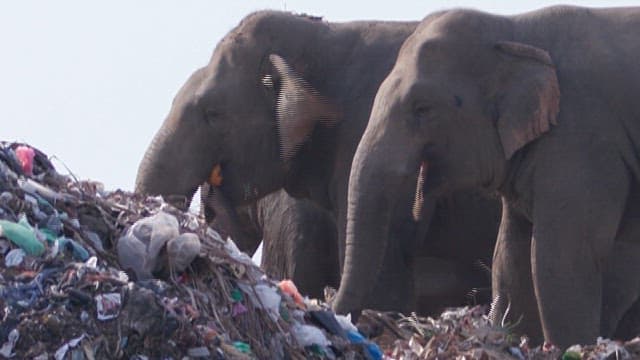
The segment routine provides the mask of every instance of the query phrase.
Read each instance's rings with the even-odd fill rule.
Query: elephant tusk
[[[208,181],[209,184],[215,187],[218,187],[222,185],[223,178],[220,164],[216,164],[213,168],[210,174]]]
[[[416,185],[415,197],[412,212],[413,217],[414,221],[419,221],[422,215],[424,204],[424,185],[426,173],[428,167],[428,163],[426,161],[422,161],[421,163]]]

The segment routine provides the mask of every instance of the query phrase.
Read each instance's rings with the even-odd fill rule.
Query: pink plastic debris
[[[235,302],[232,308],[232,316],[234,317],[245,313],[249,311],[248,310],[242,303],[238,302]]]
[[[15,149],[16,155],[21,164],[23,172],[28,176],[33,176],[33,160],[35,156],[35,151],[31,148],[27,146],[21,145]]]

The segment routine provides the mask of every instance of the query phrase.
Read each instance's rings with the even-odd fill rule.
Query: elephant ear
[[[560,91],[554,64],[548,52],[539,48],[521,43],[505,41],[498,43],[495,47],[498,51],[507,55],[511,58],[507,70],[505,84],[501,91],[504,95],[498,103],[498,118],[497,123],[498,131],[506,159],[510,158],[518,150],[544,133],[550,130],[551,125],[557,125],[557,118],[559,110]]]
[[[327,99],[318,93],[319,92],[293,70],[291,66],[279,55],[271,54],[269,58],[280,80],[280,85],[276,103],[276,114],[282,160],[288,164],[312,133],[316,125],[320,123],[326,126],[332,126],[337,123],[339,116],[335,106]]]

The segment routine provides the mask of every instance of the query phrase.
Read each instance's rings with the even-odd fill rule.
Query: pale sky
[[[217,42],[246,15],[259,9],[277,9],[322,16],[329,21],[344,21],[362,19],[419,20],[432,11],[453,7],[469,7],[502,14],[519,13],[558,3],[552,1],[534,0],[413,1],[407,0],[380,1],[290,0],[166,1],[155,0],[135,1],[112,0],[108,1],[37,1],[21,0],[2,2],[0,8],[0,140],[27,142],[48,154],[62,160],[79,178],[104,182],[106,188],[132,190],[139,161],[152,137],[168,112],[173,96],[194,70],[206,64]],[[573,0],[564,3],[589,6],[630,6],[639,2],[624,0],[603,0],[581,1]],[[65,172],[60,162],[54,162],[60,172]]]

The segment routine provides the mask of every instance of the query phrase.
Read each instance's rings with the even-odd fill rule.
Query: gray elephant
[[[242,234],[224,233],[230,226],[225,218],[230,214],[221,213],[226,209],[218,208],[211,196],[210,185],[206,184],[201,187],[201,211],[214,228],[235,239],[239,236],[244,241],[237,244],[240,249],[251,254],[255,252],[260,242],[263,241],[261,266],[265,272],[275,279],[292,279],[301,293],[316,298],[322,298],[324,286],[339,287],[339,275],[337,231],[333,216],[327,211],[309,200],[292,198],[283,190],[276,191],[250,204],[236,209],[237,225]]]
[[[307,198],[331,212],[337,225],[339,243],[338,260],[344,259],[348,178],[352,158],[369,117],[370,108],[378,86],[391,69],[400,46],[416,27],[416,22],[371,22],[327,23],[316,18],[266,11],[248,16],[218,44],[208,65],[194,73],[178,93],[168,116],[149,147],[140,165],[135,190],[145,193],[182,196],[190,199],[198,186],[209,178],[220,205],[232,214],[236,206],[248,204],[282,187],[292,196]],[[385,263],[372,281],[370,291],[356,300],[364,307],[405,311],[416,310],[413,275],[415,257],[429,244],[444,244],[449,232],[460,233],[457,223],[436,231],[442,238],[424,238],[434,209],[447,211],[448,207],[437,206],[434,199],[426,199],[427,212],[418,222],[414,221],[410,210],[400,205],[389,218],[391,223],[380,258],[375,251],[370,261]],[[495,202],[482,200],[481,210],[471,216],[472,225],[460,239],[471,243],[477,238],[488,244],[483,251],[465,254],[478,258],[489,257],[494,240],[500,211]],[[407,189],[403,204],[412,204],[416,175],[403,183]],[[455,256],[450,261],[459,261]]]
[[[493,287],[498,318],[514,324],[522,317],[520,330],[562,347],[594,342],[598,335],[611,336],[625,313],[637,301],[640,290],[640,182],[640,102],[636,101],[640,90],[640,8],[594,9],[571,7],[553,7],[521,15],[505,17],[467,10],[444,11],[427,16],[402,46],[395,65],[377,93],[367,127],[354,158],[350,180],[345,270],[334,307],[341,312],[354,311],[353,294],[363,294],[362,279],[374,279],[381,266],[371,264],[371,257],[379,257],[396,193],[379,193],[380,188],[395,188],[413,174],[421,173],[419,193],[425,196],[442,194],[454,190],[475,188],[498,192],[503,201],[503,215],[493,262]]]

